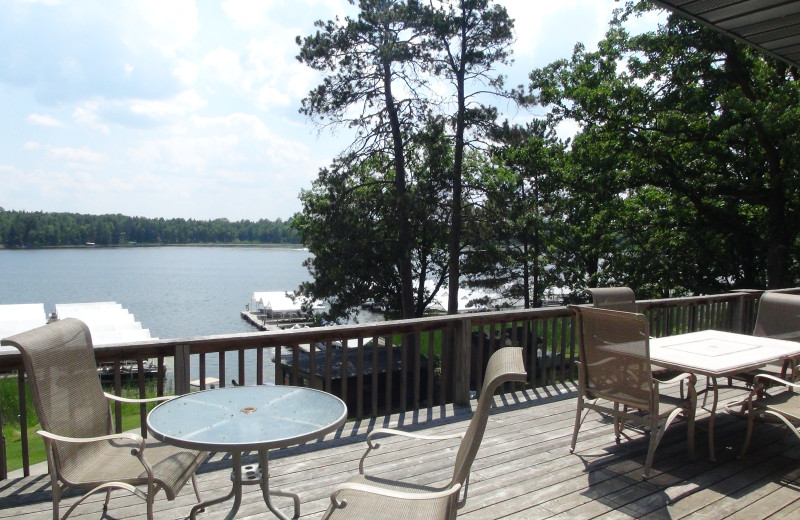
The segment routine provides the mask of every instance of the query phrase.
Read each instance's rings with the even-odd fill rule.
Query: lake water
[[[44,303],[46,312],[53,312],[56,303],[79,303],[101,301],[115,301],[131,312],[144,328],[149,329],[152,337],[163,339],[256,331],[239,316],[254,291],[288,291],[297,289],[300,283],[311,278],[302,263],[310,256],[307,250],[294,247],[134,247],[130,248],[93,248],[26,250],[0,250],[0,304]],[[207,376],[216,376],[216,356],[208,356]],[[236,374],[235,356],[225,369],[230,374]],[[254,367],[248,366],[248,373],[254,373]]]

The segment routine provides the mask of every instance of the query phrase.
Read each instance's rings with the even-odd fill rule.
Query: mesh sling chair
[[[780,420],[800,439],[800,386],[798,382],[797,358],[789,358],[782,364],[767,365],[757,371],[745,373],[743,379],[752,385],[752,389],[742,408],[748,418],[748,429],[740,457],[744,456],[749,446],[756,417],[770,417]],[[766,292],[761,296],[753,335],[796,341],[800,341],[800,295],[774,292]],[[782,391],[777,391],[770,395],[772,387],[784,387]]]
[[[638,305],[637,305],[634,291],[630,287],[621,286],[619,287],[608,287],[594,288],[586,289],[592,297],[592,302],[595,307],[633,313],[638,312]],[[669,369],[656,365],[651,365],[654,377],[660,380],[668,380],[680,375],[679,371]]]
[[[601,288],[592,288],[586,289],[592,297],[593,305],[596,307],[627,312],[636,312],[637,308],[634,291],[628,287],[603,287]]]
[[[66,488],[81,488],[90,490],[68,509],[64,519],[86,498],[96,491],[105,490],[106,494],[103,510],[107,510],[112,488],[121,488],[137,495],[147,502],[147,518],[152,520],[154,496],[162,489],[171,501],[189,479],[193,480],[195,495],[200,499],[194,472],[205,459],[205,453],[181,449],[160,443],[147,441],[135,432],[113,434],[108,398],[137,403],[164,400],[170,397],[140,400],[119,398],[102,391],[89,330],[83,322],[69,318],[3,339],[2,344],[17,347],[21,353],[35,407],[42,429],[36,432],[44,438],[53,497],[53,518],[58,520],[60,499]],[[144,486],[144,491],[135,486]]]
[[[331,495],[331,502],[323,518],[327,520],[335,520],[340,518],[377,520],[454,519],[457,512],[466,502],[470,469],[483,437],[495,391],[503,383],[512,381],[526,382],[526,375],[521,348],[505,347],[495,352],[489,359],[483,384],[477,405],[466,432],[460,434],[444,436],[428,436],[388,429],[375,429],[367,436],[367,448],[359,463],[359,474],[335,488]],[[364,463],[368,454],[381,446],[373,437],[387,434],[425,440],[461,439],[451,480],[444,487],[432,487],[367,475],[364,469]]]
[[[644,470],[644,478],[648,478],[656,448],[669,425],[680,415],[684,415],[688,423],[688,449],[690,456],[694,458],[694,425],[696,401],[695,375],[684,373],[665,382],[655,379],[650,369],[649,342],[649,323],[644,315],[591,307],[569,306],[575,314],[578,327],[579,367],[579,391],[575,423],[569,452],[574,452],[579,430],[589,410],[593,410],[612,415],[615,435],[618,443],[626,421],[650,428],[650,439]],[[682,398],[660,394],[661,385],[672,385],[687,382],[688,397]]]
[[[800,295],[767,291],[761,295],[758,306],[758,310],[753,332],[753,336],[767,337],[795,341],[800,341]],[[737,376],[749,384],[753,384],[755,375],[765,373],[786,381],[796,381],[798,376],[796,372],[797,358],[789,358],[781,364],[770,364],[758,370],[744,373]],[[769,386],[774,381],[767,379],[762,379],[762,386]]]

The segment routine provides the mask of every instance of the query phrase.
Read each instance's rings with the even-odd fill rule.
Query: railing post
[[[185,344],[175,345],[174,365],[175,395],[189,394],[190,390],[190,345]]]
[[[453,371],[454,389],[453,400],[455,405],[469,405],[470,399],[470,373],[471,329],[472,331],[471,319],[466,317],[459,321],[454,332],[454,358]]]
[[[753,331],[745,331],[745,311],[746,307],[745,300],[749,295],[745,293],[741,293],[737,295],[736,299],[731,302],[730,316],[731,324],[731,331],[738,333],[748,333]]]

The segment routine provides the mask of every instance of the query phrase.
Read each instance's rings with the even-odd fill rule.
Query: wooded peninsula
[[[133,217],[118,214],[96,215],[56,212],[42,212],[10,211],[0,208],[0,244],[7,248],[67,247],[92,245],[101,246],[163,245],[182,244],[267,244],[300,243],[299,236],[289,228],[289,221],[261,219],[256,221],[243,220],[232,222],[227,219],[200,220],[176,218],[172,219]]]

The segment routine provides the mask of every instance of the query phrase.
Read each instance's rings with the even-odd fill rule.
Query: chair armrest
[[[128,440],[133,441],[138,444],[141,451],[145,446],[145,439],[139,434],[132,432],[125,432],[117,434],[112,434],[95,437],[78,438],[72,437],[68,437],[54,434],[45,430],[37,430],[35,432],[46,439],[61,442],[79,444],[83,443],[86,444],[103,441],[112,440]]]
[[[776,382],[781,385],[795,388],[800,389],[800,384],[788,381],[772,375],[770,374],[757,374],[754,378],[754,387],[757,387],[760,380],[764,379],[769,380]]]
[[[330,498],[333,506],[340,509],[347,505],[347,500],[338,500],[337,495],[343,491],[355,491],[404,500],[434,500],[448,497],[459,492],[461,488],[461,483],[456,483],[443,491],[433,492],[402,492],[365,484],[346,482],[336,486],[331,494]]]
[[[693,377],[693,375],[689,373],[682,373],[670,379],[666,380],[658,380],[660,385],[665,386],[663,385],[669,386],[677,384],[682,382]]]
[[[464,433],[451,434],[447,435],[424,435],[398,430],[386,428],[378,428],[371,431],[368,435],[366,441],[369,445],[373,444],[373,436],[380,434],[399,436],[421,440],[440,440],[459,439],[463,438]],[[377,448],[379,444],[375,443],[375,447]]]
[[[125,403],[140,404],[154,402],[158,402],[167,401],[175,398],[178,396],[162,396],[150,398],[127,398],[103,392],[107,399],[114,401]]]
[[[380,448],[380,443],[373,440],[373,436],[382,434],[398,436],[420,440],[440,440],[463,439],[465,432],[454,434],[437,436],[431,435],[422,435],[399,430],[383,428],[378,428],[371,431],[368,435],[366,440],[367,444],[367,448],[359,462],[359,473],[364,475],[364,462],[367,456],[372,450]]]

